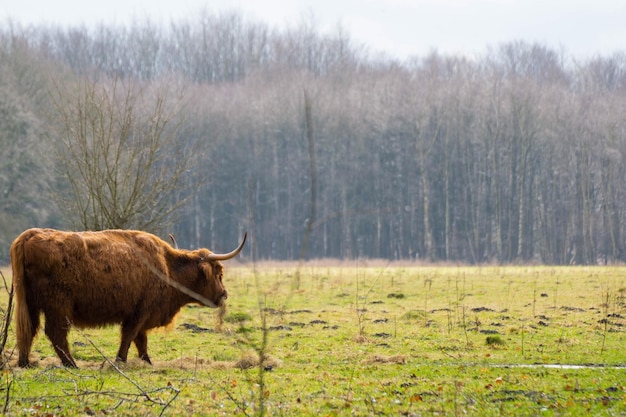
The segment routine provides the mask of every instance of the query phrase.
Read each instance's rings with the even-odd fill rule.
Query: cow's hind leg
[[[19,353],[18,365],[21,367],[26,367],[30,365],[29,356],[34,339],[39,329],[40,323],[40,313],[38,309],[32,308],[30,304],[27,309],[30,320],[30,326],[26,326],[22,329],[23,333],[19,334],[17,338]]]
[[[138,351],[139,358],[152,365],[152,363],[148,354],[147,347],[147,335],[146,331],[140,331],[134,341]]]
[[[45,326],[45,333],[52,343],[54,349],[64,366],[76,368],[77,366],[70,352],[67,337],[70,327],[70,323],[66,318],[61,319],[56,316],[46,315]]]

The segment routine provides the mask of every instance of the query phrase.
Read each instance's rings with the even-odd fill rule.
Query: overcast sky
[[[278,29],[296,23],[307,13],[312,13],[322,32],[335,30],[340,24],[350,35],[353,40],[365,43],[373,52],[380,51],[401,59],[414,55],[424,55],[435,49],[443,53],[481,54],[489,47],[513,40],[536,41],[582,59],[598,54],[609,55],[617,51],[626,51],[626,0],[294,0],[40,0],[0,0],[0,25],[6,25],[9,19],[24,25],[46,23],[68,25],[106,23],[126,24],[137,18],[149,17],[164,24],[182,17],[188,18],[203,10],[211,12],[240,11],[246,19],[264,22]]]

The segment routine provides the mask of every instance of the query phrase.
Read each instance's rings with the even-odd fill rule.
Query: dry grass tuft
[[[226,302],[221,302],[223,303],[218,307],[216,316],[215,331],[218,332],[222,332],[223,330],[224,318],[226,314],[227,311],[227,307]]]
[[[388,356],[376,354],[369,358],[364,361],[365,364],[406,364],[407,360],[406,356],[400,354],[396,355]]]
[[[259,366],[259,357],[256,353],[248,352],[240,359],[234,364],[234,367],[243,370],[248,369]],[[275,358],[270,355],[265,355],[265,359],[263,365],[266,370],[270,370],[281,366],[282,362]]]
[[[209,369],[220,370],[224,370],[233,368],[234,366],[233,362],[225,361],[215,361],[210,363],[209,367],[211,368]]]
[[[249,369],[254,367],[258,365],[259,361],[259,359],[257,355],[253,353],[247,353],[240,359],[236,362],[234,366],[237,368],[242,369]]]

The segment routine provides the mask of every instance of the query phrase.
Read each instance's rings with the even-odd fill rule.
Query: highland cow
[[[19,352],[18,364],[22,367],[28,366],[31,347],[40,326],[41,312],[45,317],[45,332],[64,366],[77,367],[70,352],[67,337],[71,326],[82,328],[121,324],[121,341],[116,360],[126,362],[131,341],[135,344],[141,359],[151,364],[147,346],[147,331],[170,323],[182,307],[190,303],[198,303],[214,307],[221,306],[228,295],[222,281],[223,267],[220,261],[233,258],[242,251],[247,235],[236,249],[226,254],[216,254],[206,249],[180,250],[171,246],[153,234],[130,230],[108,230],[96,232],[67,232],[50,229],[28,229],[15,239],[10,249],[16,302],[16,333]]]

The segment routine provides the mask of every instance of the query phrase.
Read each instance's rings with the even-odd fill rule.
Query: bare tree
[[[58,147],[59,167],[69,189],[66,195],[58,197],[70,222],[85,229],[134,228],[158,231],[172,223],[172,216],[182,204],[194,182],[187,178],[191,173],[193,146],[182,142],[177,134],[181,125],[181,96],[171,103],[167,83],[150,88],[117,79],[97,81],[83,79],[75,86],[57,84],[54,93],[54,115],[61,122],[53,134]]]
[[[41,111],[47,104],[45,74],[55,69],[46,62],[38,59],[35,53],[19,30],[15,28],[15,32],[0,34],[0,247],[7,248],[14,237],[29,225],[53,222],[44,191],[48,188],[47,179],[50,178],[51,164],[46,157],[49,152],[48,144],[41,140],[42,123],[39,117]],[[8,250],[0,252],[0,263],[8,262]]]

